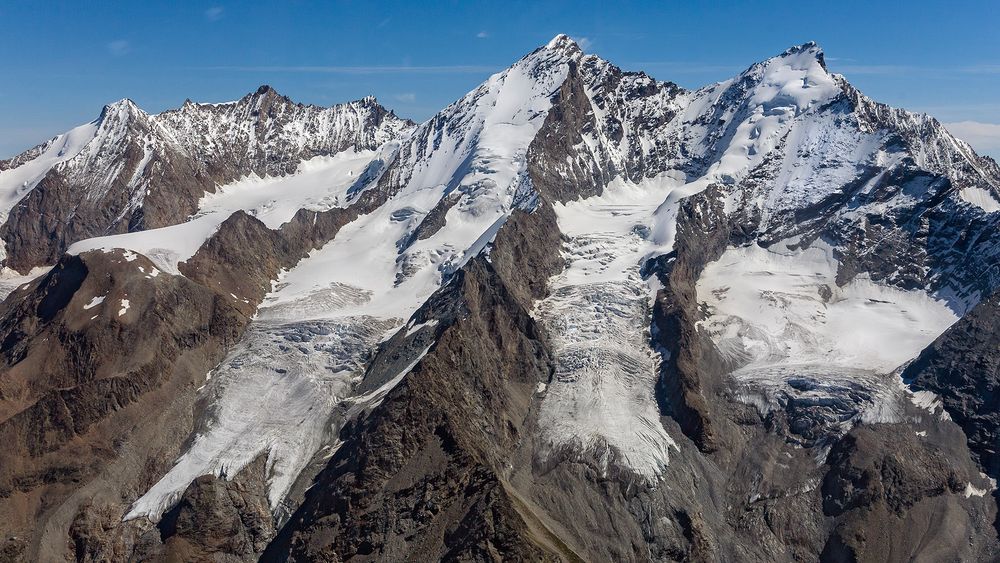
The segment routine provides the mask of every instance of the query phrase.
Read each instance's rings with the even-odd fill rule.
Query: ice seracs
[[[194,478],[206,473],[231,476],[258,456],[267,455],[270,505],[275,511],[306,464],[336,437],[329,425],[336,407],[362,404],[372,406],[402,380],[413,364],[370,394],[354,394],[365,358],[388,331],[418,329],[406,326],[407,319],[454,271],[484,249],[514,209],[531,205],[531,192],[524,155],[550,106],[550,97],[566,74],[569,54],[544,48],[518,62],[401,139],[379,157],[390,160],[393,177],[365,173],[375,154],[352,159],[352,152],[300,168],[296,175],[282,178],[250,178],[202,199],[201,213],[188,224],[221,222],[234,209],[248,210],[271,227],[277,227],[298,209],[349,204],[347,188],[382,189],[385,181],[397,181],[386,203],[342,227],[335,239],[309,255],[277,280],[258,311],[256,325],[207,383],[202,392],[213,396],[210,419],[172,469],[132,506],[127,518],[146,517],[156,521]],[[413,236],[432,209],[454,193],[456,198],[447,209],[444,224]],[[130,245],[145,232],[101,242],[110,246]],[[192,228],[193,236],[211,232],[205,225]],[[327,162],[350,162],[348,168],[331,168]],[[366,177],[369,185],[357,186],[358,177]],[[184,225],[161,230],[176,231]]]
[[[333,415],[335,407],[347,398],[363,372],[365,355],[375,346],[385,331],[396,325],[397,319],[379,320],[368,317],[350,317],[334,321],[262,322],[255,325],[220,366],[213,371],[203,390],[210,406],[204,427],[170,470],[133,505],[126,519],[144,516],[156,521],[177,499],[197,476],[209,474],[231,478],[259,456],[265,456],[269,485],[268,497],[272,510],[277,511],[299,474],[321,447],[332,443],[338,430]]]

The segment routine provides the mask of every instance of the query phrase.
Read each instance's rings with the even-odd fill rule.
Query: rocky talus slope
[[[229,104],[194,104],[151,116],[125,101],[106,107],[100,119],[0,164],[6,296],[0,310],[0,501],[0,561],[992,561],[1000,557],[997,502],[997,379],[1000,169],[930,118],[873,102],[831,69],[818,46],[808,42],[752,66],[732,79],[693,91],[620,69],[559,35],[419,125],[402,120],[369,99],[326,108],[298,105],[266,88]]]

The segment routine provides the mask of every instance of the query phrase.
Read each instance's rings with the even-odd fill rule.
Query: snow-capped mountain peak
[[[730,537],[766,535],[767,542],[743,541],[742,559],[816,559],[845,519],[827,510],[838,480],[885,473],[846,465],[860,441],[840,441],[859,426],[882,426],[908,448],[955,446],[939,417],[917,416],[897,371],[1000,285],[1000,174],[931,118],[878,104],[829,71],[821,47],[810,41],[750,66],[729,80],[694,90],[621,69],[560,34],[419,124],[400,119],[371,97],[327,107],[296,103],[266,85],[230,103],[194,103],[150,116],[127,99],[107,105],[96,120],[0,165],[0,205],[17,205],[1,231],[17,267],[56,264],[49,276],[13,288],[0,329],[8,369],[0,404],[22,426],[3,426],[18,454],[11,483],[18,514],[40,513],[50,501],[52,545],[94,548],[111,536],[117,554],[157,548],[195,520],[243,534],[239,549],[261,560],[268,526],[284,525],[299,559],[404,558],[463,558],[457,548],[483,518],[504,535],[479,554],[502,554],[529,522],[535,547],[576,560],[678,559],[725,553]],[[977,503],[988,502],[986,478],[938,470],[938,460],[959,457],[930,449],[916,487],[884,487],[936,513],[944,505],[977,533],[995,509]],[[100,482],[100,505],[45,494],[78,488],[92,466],[109,477]],[[611,515],[622,522],[610,540],[595,533]],[[84,458],[79,467],[62,464],[69,455]],[[126,460],[111,468],[106,451]],[[545,559],[536,550],[516,559]]]
[[[119,100],[106,105],[102,109],[101,113],[98,120],[102,120],[106,118],[110,115],[126,115],[134,113],[140,113],[145,115],[145,112],[138,107],[133,100],[127,98],[123,98]]]
[[[543,47],[547,50],[559,51],[568,54],[582,53],[582,50],[578,43],[569,36],[565,34],[558,34]]]

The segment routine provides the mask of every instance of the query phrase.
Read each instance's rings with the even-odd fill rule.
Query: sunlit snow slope
[[[363,360],[384,337],[403,327],[410,315],[457,269],[488,244],[514,208],[533,204],[525,169],[525,153],[550,104],[549,98],[566,74],[565,55],[557,49],[542,49],[499,74],[392,146],[391,172],[400,179],[398,189],[384,205],[341,228],[335,239],[280,276],[258,311],[258,321],[246,339],[210,377],[205,392],[214,395],[212,420],[170,472],[134,505],[128,517],[146,516],[157,520],[193,479],[202,474],[232,475],[259,455],[268,454],[271,508],[276,510],[299,473],[322,447],[334,447],[335,429],[329,426],[335,406],[353,398],[352,389],[364,373]],[[253,179],[229,186],[202,201],[204,217],[192,220],[217,225],[231,208],[250,208],[269,226],[276,226],[299,207],[336,205],[345,201],[345,185],[329,184],[329,178],[345,177],[345,170],[310,166],[291,177],[275,181]],[[448,198],[445,224],[424,238],[413,236],[429,213]],[[126,244],[130,236],[108,240],[109,245]],[[290,192],[301,199],[287,202],[278,195]],[[361,166],[363,160],[345,156],[342,161]],[[376,391],[371,400],[384,396],[387,388]],[[406,369],[389,383],[398,384]],[[348,179],[358,170],[347,168]]]
[[[180,276],[178,264],[192,257],[233,212],[244,211],[276,229],[302,209],[320,211],[351,206],[362,193],[379,193],[379,204],[340,228],[335,237],[275,279],[246,336],[209,376],[201,392],[209,407],[175,466],[134,504],[128,517],[158,519],[200,474],[232,476],[261,455],[268,459],[270,508],[278,512],[309,462],[336,451],[341,411],[360,401],[375,404],[416,365],[397,372],[375,391],[359,396],[367,360],[379,343],[406,326],[412,315],[451,275],[488,246],[515,209],[533,210],[544,193],[529,176],[530,162],[570,185],[565,199],[550,198],[563,236],[564,270],[549,280],[550,293],[531,312],[546,330],[556,364],[553,380],[538,388],[540,461],[556,463],[565,456],[596,462],[603,473],[624,469],[655,484],[681,441],[663,426],[654,391],[665,358],[650,345],[650,316],[660,279],[639,274],[649,259],[675,252],[678,216],[686,197],[720,192],[722,214],[744,229],[742,242],[707,266],[696,287],[707,317],[698,326],[712,339],[740,385],[754,386],[753,402],[764,408],[804,375],[817,385],[800,391],[823,399],[855,391],[870,397],[859,418],[887,420],[900,387],[892,373],[951,324],[982,290],[961,277],[964,257],[921,250],[914,265],[896,256],[872,266],[863,247],[855,258],[856,274],[840,280],[845,252],[866,244],[871,215],[877,211],[896,220],[869,235],[904,242],[932,202],[944,201],[958,209],[939,240],[971,223],[988,232],[999,172],[930,120],[876,105],[827,71],[819,46],[809,43],[753,66],[731,80],[693,91],[620,70],[559,36],[413,129],[395,123],[376,132],[357,131],[356,113],[282,105],[298,117],[276,130],[276,146],[245,142],[263,154],[279,145],[310,154],[309,137],[326,131],[320,148],[350,147],[295,163],[264,159],[262,171],[225,184],[200,200],[196,214],[177,226],[79,241],[69,251],[124,248],[147,255],[166,273]],[[239,123],[276,97],[263,90],[255,97],[215,107],[190,103],[153,121],[173,132],[164,141],[206,158],[243,139]],[[550,115],[573,116],[574,142],[547,139],[550,162],[537,163],[531,147]],[[80,150],[90,130],[82,128],[30,157],[47,166]],[[0,197],[12,201],[38,176],[29,165],[0,173]],[[914,283],[903,266],[911,266],[936,283]],[[960,190],[937,194],[950,178]],[[773,241],[806,241],[794,250]]]

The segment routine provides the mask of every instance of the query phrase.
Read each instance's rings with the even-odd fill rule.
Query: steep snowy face
[[[321,107],[294,103],[268,86],[263,86],[255,92],[233,102],[214,104],[199,104],[188,101],[179,109],[166,111],[153,117],[173,142],[208,168],[221,166],[241,170],[243,174],[255,173],[259,176],[287,174],[293,172],[300,161],[318,155],[331,155],[352,147],[358,150],[374,150],[398,135],[409,125],[380,106],[373,97],[330,107]]]
[[[74,196],[86,200],[100,200],[116,181],[124,179],[129,193],[135,191],[150,154],[159,141],[149,116],[129,100],[124,99],[104,107],[98,120],[78,127],[8,161],[9,168],[0,173],[0,221],[5,221],[15,205],[31,191],[51,171],[56,170],[67,183],[81,188]]]
[[[566,75],[569,63],[580,51],[558,44],[538,50],[494,77],[426,122],[406,138],[369,189],[386,190],[393,194],[385,205],[345,227],[334,241],[308,258],[281,279],[282,289],[273,295],[270,302],[279,303],[301,299],[329,287],[353,286],[373,296],[360,310],[381,317],[392,315],[407,318],[445,279],[485,247],[515,207],[531,207],[534,195],[525,169],[528,146],[541,125],[551,104],[550,99]],[[313,310],[314,315],[328,314],[322,308]],[[342,269],[340,264],[353,264],[353,269]]]
[[[89,145],[96,137],[100,124],[99,120],[75,128],[8,161],[0,162],[0,222],[6,221],[7,216],[16,203],[35,187],[48,171],[57,165],[75,157]],[[0,252],[0,260],[4,256]]]
[[[791,238],[803,249],[819,238],[832,245],[840,284],[865,271],[873,280],[905,289],[921,288],[947,300],[956,314],[961,314],[1000,284],[1000,274],[989,267],[996,257],[996,203],[1000,180],[996,163],[976,155],[931,118],[878,104],[864,97],[842,78],[827,71],[820,48],[808,43],[752,67],[734,79],[682,96],[686,105],[672,124],[691,158],[676,167],[697,178],[690,185],[723,184],[727,213],[743,224],[743,243],[755,239],[765,246]]]
[[[140,206],[145,193],[145,181],[144,174],[156,148],[162,148],[163,144],[149,115],[136,106],[131,100],[124,99],[105,107],[98,121],[99,125],[92,141],[74,158],[59,165],[59,172],[69,186],[86,186],[81,192],[84,200],[101,201],[117,182],[121,184],[125,194],[130,198],[129,209]]]
[[[838,76],[828,74],[815,47],[807,45],[752,68],[726,88],[748,104],[717,162],[708,167],[708,174],[721,184],[729,221],[737,227],[723,256],[706,267],[696,289],[706,317],[701,324],[727,362],[743,397],[765,411],[819,403],[834,406],[828,415],[806,415],[823,422],[807,434],[836,438],[860,421],[896,421],[907,399],[895,373],[969,309],[999,286],[1000,276],[990,270],[997,257],[997,218],[989,203],[1000,184],[993,161],[979,158],[932,119],[870,102]],[[784,108],[775,122],[770,114],[775,107]],[[740,87],[748,77],[751,88]]]
[[[550,98],[565,78],[571,60],[580,55],[574,44],[556,42],[525,57],[399,140],[366,154],[362,168],[336,169],[337,176],[354,182],[329,182],[335,171],[311,163],[290,177],[244,180],[201,200],[201,216],[188,223],[211,222],[237,208],[250,210],[272,228],[281,224],[280,218],[300,207],[351,205],[367,190],[381,190],[387,201],[341,228],[336,238],[282,274],[259,308],[256,323],[245,340],[211,376],[202,392],[212,397],[213,410],[202,430],[173,468],[133,506],[127,518],[148,517],[155,520],[172,505],[192,480],[203,474],[233,475],[260,455],[267,455],[271,506],[277,512],[299,474],[316,455],[330,455],[337,450],[338,410],[357,402],[377,403],[413,367],[406,368],[377,390],[363,395],[357,390],[365,375],[366,361],[381,340],[399,331],[409,335],[422,329],[406,321],[453,272],[486,248],[514,208],[531,208],[535,198],[526,170],[526,152],[551,105]],[[168,248],[180,226],[101,240],[102,246],[132,246],[143,237],[155,236]],[[281,194],[300,194],[304,197],[286,202]],[[262,395],[268,399],[264,408],[258,406]]]
[[[91,236],[142,230],[181,223],[195,212],[201,195],[246,176],[279,176],[295,173],[300,163],[318,156],[332,156],[348,150],[373,151],[412,125],[379,106],[373,97],[328,108],[296,104],[265,86],[255,93],[228,104],[195,104],[187,101],[182,108],[150,116],[126,99],[107,106],[98,120],[3,163],[0,179],[0,233],[8,249],[7,265],[21,271],[53,263],[68,245]]]
[[[736,78],[690,93],[685,101],[686,106],[679,119],[682,127],[681,141],[691,152],[690,173],[722,182],[732,182],[763,161],[796,124],[806,120],[806,114],[813,114],[840,94],[840,90],[832,76],[826,72],[822,51],[813,42],[790,49],[779,56],[754,65]]]

